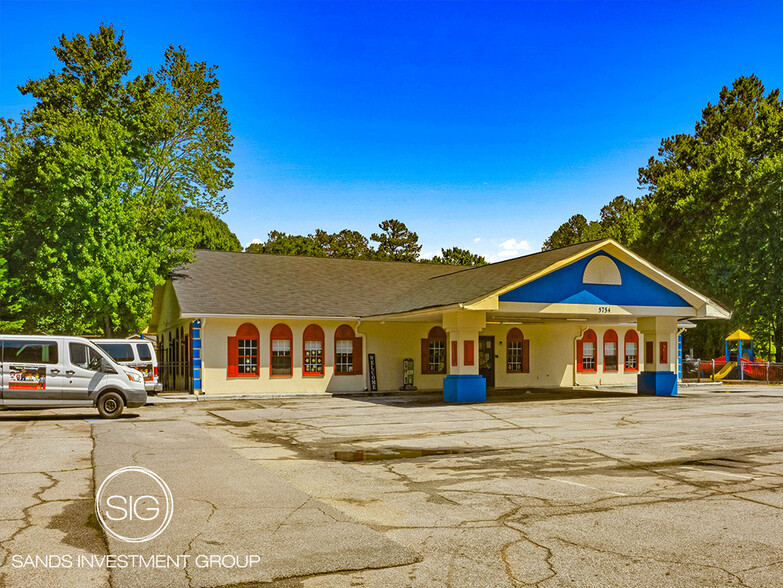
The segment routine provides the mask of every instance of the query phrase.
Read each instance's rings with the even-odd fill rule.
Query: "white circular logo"
[[[173,513],[173,497],[169,488],[162,478],[150,470],[139,466],[128,466],[116,470],[104,479],[96,493],[95,506],[97,517],[105,531],[114,538],[131,543],[142,543],[153,539],[161,534],[170,523]]]

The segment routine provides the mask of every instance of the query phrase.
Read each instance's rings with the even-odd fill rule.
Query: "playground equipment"
[[[764,379],[765,374],[755,373],[759,371],[753,364],[753,337],[739,329],[725,338],[725,357],[701,363],[700,368],[702,375],[709,371],[711,380],[719,381],[729,376],[739,364],[739,379],[749,378],[754,379]],[[743,341],[749,343],[743,352]],[[736,350],[732,350],[732,345],[736,341]]]

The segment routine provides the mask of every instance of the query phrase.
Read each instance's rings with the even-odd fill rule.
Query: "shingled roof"
[[[485,296],[593,247],[596,241],[534,254],[484,266],[472,268],[422,263],[369,261],[197,250],[194,262],[174,269],[170,275],[182,314],[189,316],[216,316],[221,315],[264,316],[330,317],[353,318],[393,314],[470,302]]]

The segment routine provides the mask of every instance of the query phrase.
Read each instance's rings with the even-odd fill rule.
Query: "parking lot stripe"
[[[589,488],[603,492],[609,493],[618,496],[628,496],[624,493],[607,490],[600,488],[581,483],[565,480],[550,477],[542,476],[543,478],[554,481],[576,486],[579,486]]]
[[[708,473],[712,473],[727,476],[739,478],[744,479],[748,479],[752,480],[756,478],[752,476],[734,474],[715,470],[707,470],[699,468],[692,467],[686,466],[681,466],[681,469],[684,469],[696,471]]]

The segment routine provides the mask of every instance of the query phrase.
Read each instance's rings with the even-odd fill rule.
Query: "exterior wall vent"
[[[593,258],[586,266],[583,275],[583,283],[588,284],[615,285],[622,285],[621,276],[618,267],[610,257],[604,255],[600,255]]]

